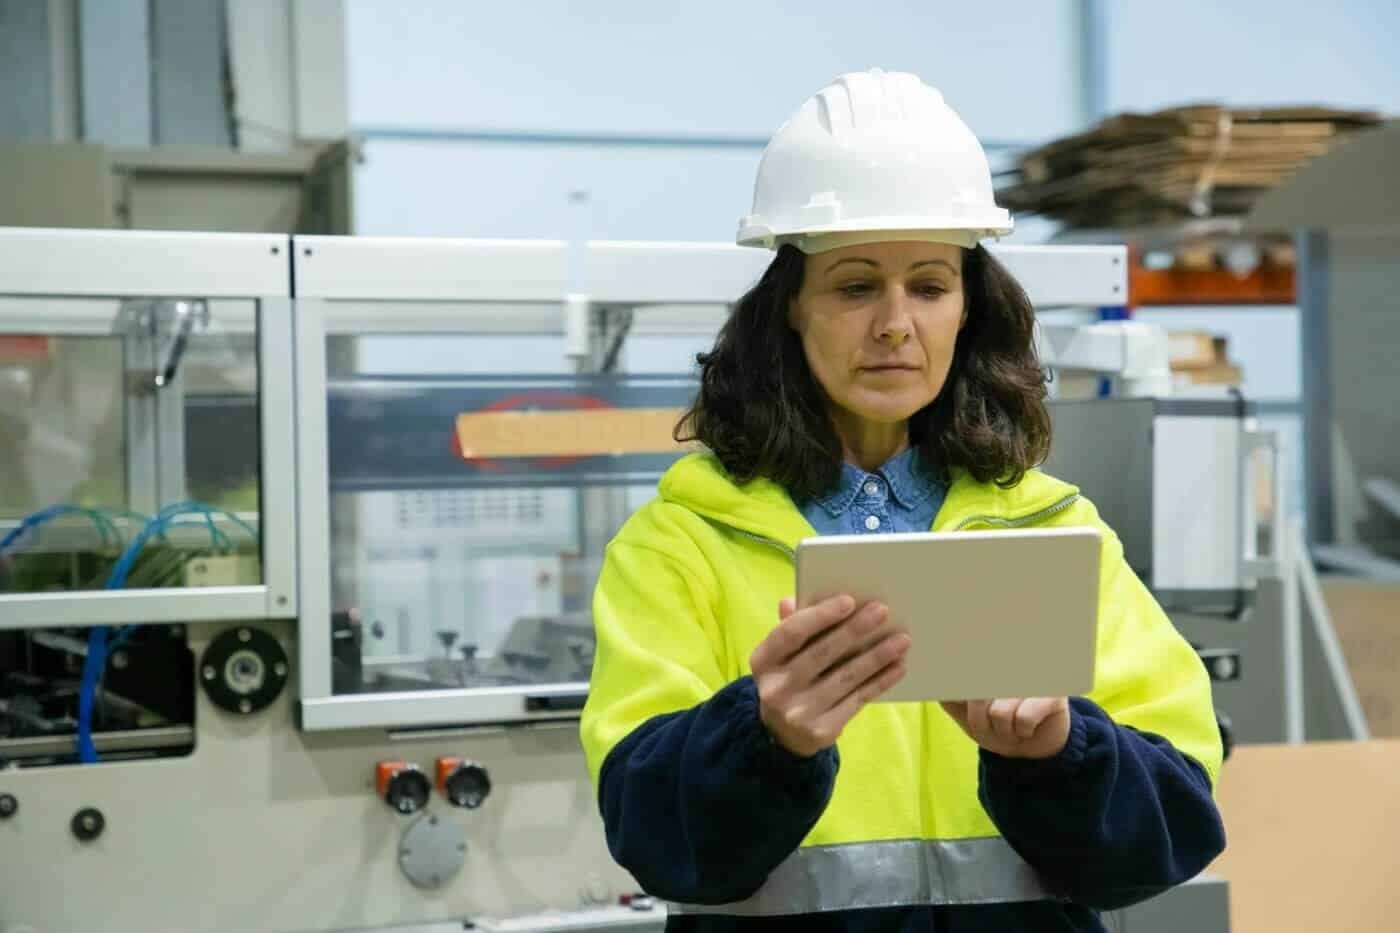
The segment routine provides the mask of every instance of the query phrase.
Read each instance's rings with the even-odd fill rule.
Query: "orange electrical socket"
[[[376,764],[376,793],[382,800],[386,797],[390,783],[394,776],[408,768],[408,763],[403,761],[382,761]]]
[[[436,759],[435,778],[435,785],[440,792],[447,793],[447,780],[454,772],[464,764],[464,758],[452,756],[441,756]]]

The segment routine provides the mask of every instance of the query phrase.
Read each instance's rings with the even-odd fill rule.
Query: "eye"
[[[913,294],[922,298],[933,300],[943,296],[947,291],[941,284],[932,282],[915,284],[911,290]]]
[[[838,286],[837,291],[844,296],[850,298],[857,298],[866,297],[873,293],[874,287],[870,282],[854,282]]]

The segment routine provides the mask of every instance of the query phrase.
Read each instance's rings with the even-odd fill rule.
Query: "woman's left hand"
[[[1060,753],[1066,745],[1070,729],[1070,711],[1067,697],[1050,698],[979,700],[942,703],[943,708],[979,746],[1002,757],[1039,759],[1052,757]]]

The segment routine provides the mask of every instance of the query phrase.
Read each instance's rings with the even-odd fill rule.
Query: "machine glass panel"
[[[670,437],[678,413],[692,398],[696,383],[686,371],[638,373],[626,369],[621,337],[586,360],[569,357],[561,333],[335,334],[327,337],[327,424],[331,558],[333,690],[338,694],[533,687],[587,682],[595,647],[590,605],[605,546],[635,508],[653,496],[661,473],[684,452]]]
[[[186,299],[89,299],[17,297],[0,299],[0,500],[0,595],[117,589],[251,585],[264,579],[259,538],[260,450],[258,407],[257,301],[205,300],[193,295]]]

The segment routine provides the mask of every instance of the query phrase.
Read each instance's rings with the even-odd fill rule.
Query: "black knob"
[[[12,795],[7,793],[5,794],[0,794],[0,819],[7,819],[15,815],[18,809],[18,800]]]
[[[428,803],[431,793],[431,783],[426,775],[416,768],[398,770],[388,781],[384,796],[387,803],[397,811],[404,814],[414,813],[421,809]]]
[[[105,818],[99,810],[90,807],[79,810],[71,820],[71,829],[76,838],[84,842],[90,842],[100,837],[105,828]]]
[[[453,805],[470,809],[477,809],[491,792],[491,783],[487,771],[479,765],[468,763],[462,763],[446,778],[445,787],[448,798]]]

